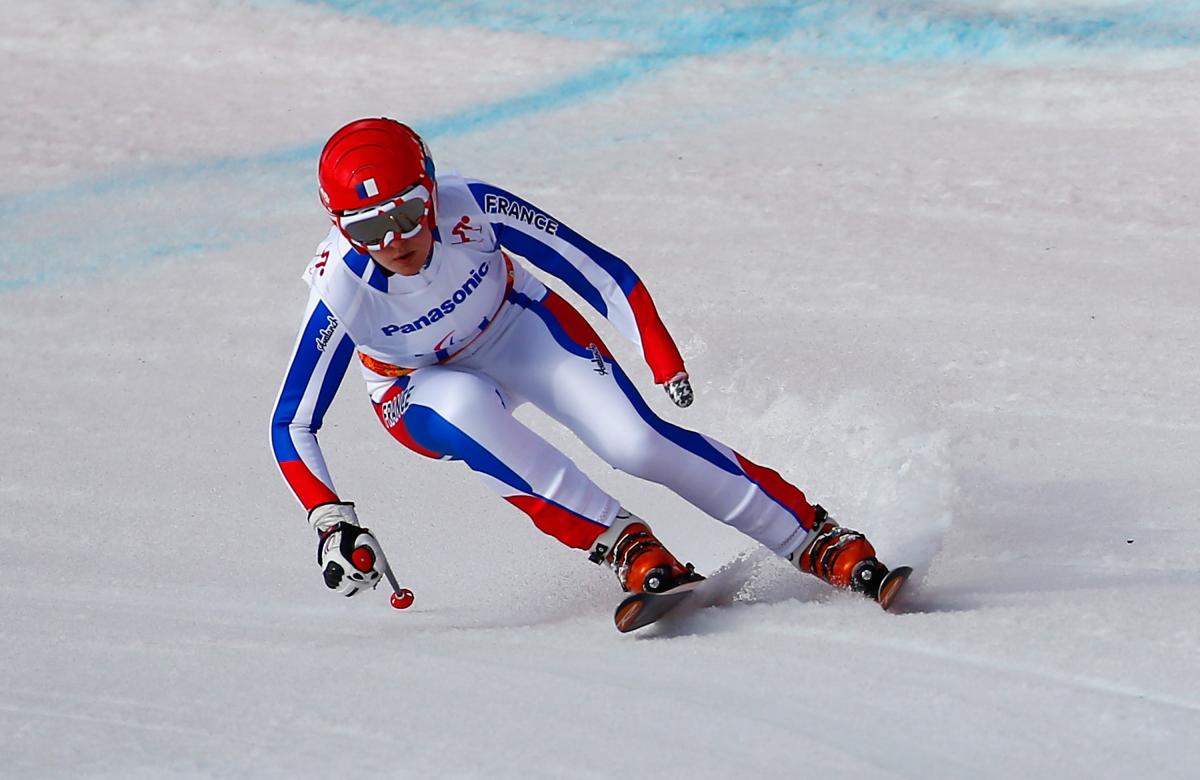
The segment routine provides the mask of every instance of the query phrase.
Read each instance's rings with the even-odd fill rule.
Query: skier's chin
[[[419,272],[424,260],[420,255],[421,246],[411,246],[403,249],[393,248],[371,252],[373,259],[386,270],[403,275],[413,275]]]

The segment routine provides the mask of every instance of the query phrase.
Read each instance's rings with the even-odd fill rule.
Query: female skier
[[[563,281],[640,348],[655,380],[679,407],[691,405],[693,394],[683,360],[640,279],[624,261],[587,240],[548,213],[497,186],[455,175],[438,175],[423,139],[405,125],[385,117],[354,120],[331,135],[319,158],[320,197],[333,225],[304,274],[311,293],[273,414],[271,440],[278,465],[318,535],[318,559],[327,587],[348,597],[378,584],[386,566],[376,539],[359,525],[354,506],[336,493],[315,435],[350,362],[358,362],[380,422],[396,440],[425,457],[463,461],[493,490],[527,515],[541,531],[611,567],[625,591],[657,593],[700,578],[656,540],[650,525],[592,482],[572,461],[513,417],[514,408],[529,402],[567,427],[614,468],[666,486],[699,509],[746,534],[809,573],[837,587],[853,589],[888,605],[896,588],[879,585],[888,571],[863,535],[840,526],[775,471],[756,464],[718,441],[663,420],[650,409],[594,330],[570,304],[531,275],[514,254]]]

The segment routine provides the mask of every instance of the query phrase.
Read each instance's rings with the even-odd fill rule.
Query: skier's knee
[[[606,442],[602,455],[608,463],[618,470],[640,478],[651,479],[662,467],[663,455],[660,451],[661,437],[651,430],[642,428],[634,432],[627,433]]]

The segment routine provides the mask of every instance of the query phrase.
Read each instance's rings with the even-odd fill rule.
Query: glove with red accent
[[[318,534],[317,558],[326,586],[339,595],[350,597],[364,590],[376,588],[383,575],[383,555],[379,543],[369,530],[359,526],[353,503],[344,502],[319,505],[309,513],[309,522]]]
[[[667,394],[676,405],[682,408],[685,408],[691,405],[694,399],[694,395],[687,372],[684,371],[677,374],[666,382],[663,386]]]

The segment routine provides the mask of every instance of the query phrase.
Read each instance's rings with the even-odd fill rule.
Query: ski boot
[[[890,607],[911,571],[907,566],[891,571],[877,559],[875,550],[862,533],[838,525],[820,505],[815,505],[816,515],[813,526],[802,544],[786,558],[801,571],[811,574],[835,587],[860,593],[878,602],[885,610]]]
[[[685,583],[703,579],[695,570],[691,563],[681,564],[658,540],[645,522],[624,510],[620,510],[612,526],[599,537],[590,551],[589,560],[597,564],[605,563],[613,569],[623,590],[627,592],[660,593]]]

